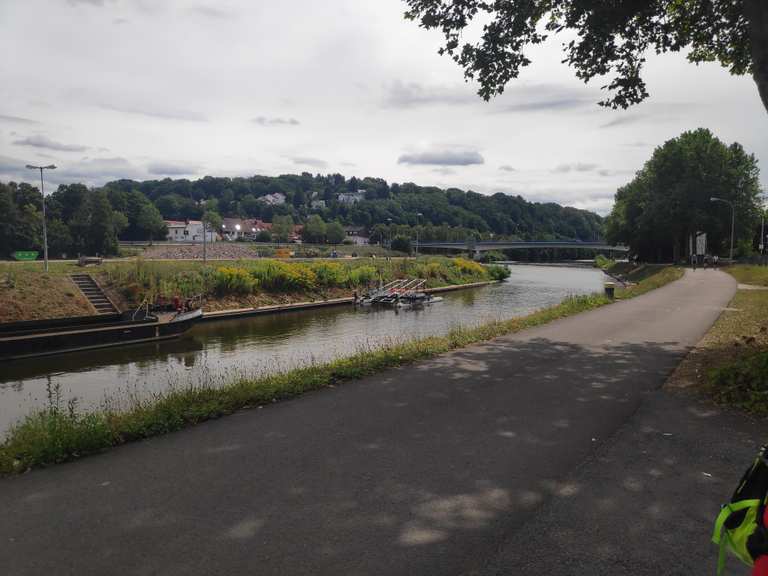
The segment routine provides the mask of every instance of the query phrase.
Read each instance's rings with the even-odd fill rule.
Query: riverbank
[[[739,289],[731,302],[705,336],[686,357],[671,377],[667,385],[671,388],[686,391],[691,391],[709,397],[717,403],[734,407],[759,417],[768,417],[768,291],[751,288],[768,286],[768,268],[764,267],[738,265],[724,269],[740,282],[749,281],[749,284],[739,284]],[[712,271],[700,270],[696,274],[706,274]]]
[[[571,298],[556,306],[539,311],[524,317],[455,330],[443,336],[429,337],[364,351],[336,361],[251,379],[237,379],[220,387],[207,384],[170,389],[147,400],[136,400],[132,406],[120,411],[105,409],[81,414],[74,405],[65,406],[54,398],[46,409],[32,413],[11,428],[0,448],[0,472],[7,474],[72,459],[113,446],[179,429],[246,408],[267,404],[312,390],[368,375],[390,367],[405,364],[473,343],[490,339],[608,304],[610,300],[602,296]],[[633,290],[617,292],[620,298],[628,298],[643,293],[645,286],[640,285]],[[663,279],[657,279],[653,286],[675,279],[668,273]]]
[[[95,279],[121,311],[132,310],[144,301],[171,300],[176,296],[183,299],[202,295],[204,312],[216,312],[225,310],[281,307],[312,302],[349,298],[371,286],[398,278],[425,278],[427,288],[464,285],[503,279],[508,275],[506,269],[496,266],[484,266],[463,258],[422,257],[403,259],[336,259],[305,261],[268,259],[264,258],[205,263],[192,261],[114,261],[83,269],[72,263],[52,262],[48,274],[37,264],[0,264],[0,322],[8,322],[90,315],[96,312],[68,276],[72,274],[87,273]]]

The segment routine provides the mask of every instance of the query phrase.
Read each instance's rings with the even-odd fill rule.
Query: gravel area
[[[142,255],[146,259],[185,259],[202,260],[203,256],[203,245],[155,245],[146,248]],[[207,245],[207,257],[211,259],[235,259],[252,258],[257,256],[256,247],[250,244],[240,243],[227,243],[222,242],[218,243]]]

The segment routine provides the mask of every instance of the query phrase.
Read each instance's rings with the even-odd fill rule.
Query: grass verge
[[[768,266],[744,265],[735,265],[724,269],[741,283],[746,284],[762,286],[768,286]]]
[[[445,352],[543,324],[608,304],[611,300],[599,295],[568,298],[559,304],[524,317],[453,330],[449,334],[415,340],[363,352],[325,364],[305,367],[254,379],[241,379],[219,387],[199,386],[171,390],[144,401],[138,401],[128,410],[79,413],[71,401],[65,409],[55,394],[46,409],[30,414],[10,429],[0,447],[0,474],[10,474],[70,460],[125,443],[177,430],[243,409],[262,405],[297,396],[309,391],[360,378],[394,367],[433,357]],[[651,289],[676,279],[676,275],[667,273],[658,278],[652,276],[646,280]],[[635,290],[623,291],[622,298],[636,296],[647,291],[638,285]]]
[[[739,290],[716,322],[697,346],[678,367],[668,382],[668,387],[684,389],[689,388],[703,393],[719,404],[731,406],[760,417],[768,417],[768,290]],[[727,270],[737,277],[733,274],[735,267]]]

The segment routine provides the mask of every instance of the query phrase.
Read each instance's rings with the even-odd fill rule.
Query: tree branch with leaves
[[[625,108],[644,101],[649,95],[642,73],[647,54],[688,51],[687,58],[691,63],[718,62],[735,75],[752,74],[764,106],[768,112],[768,0],[531,0],[405,0],[409,8],[404,16],[427,29],[440,29],[446,41],[438,52],[449,56],[464,69],[465,77],[479,82],[479,95],[487,100],[502,93],[509,82],[519,76],[521,69],[533,63],[525,54],[528,48],[546,41],[550,36],[569,31],[576,33],[576,39],[563,43],[564,61],[574,69],[577,77],[586,82],[599,78],[608,79],[602,87],[607,93],[600,105],[613,108]],[[463,39],[472,22],[484,22],[479,39],[470,41]]]

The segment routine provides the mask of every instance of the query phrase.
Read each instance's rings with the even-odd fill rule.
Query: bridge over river
[[[517,240],[502,240],[478,242],[473,240],[466,240],[462,242],[418,242],[418,249],[429,248],[435,250],[464,250],[475,253],[475,257],[479,257],[481,252],[486,252],[490,250],[526,250],[546,248],[577,248],[581,250],[592,250],[596,252],[619,253],[629,253],[629,246],[612,246],[603,242],[581,242],[577,240],[536,240],[528,242]]]
[[[568,240],[546,241],[471,241],[447,242],[418,242],[419,249],[427,248],[434,249],[457,250],[466,250],[478,253],[485,251],[495,250],[528,249],[557,248],[561,249],[570,248],[609,252],[627,253],[630,248],[620,245],[610,245],[603,242],[588,242]]]

